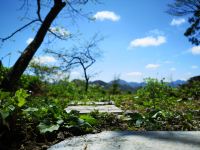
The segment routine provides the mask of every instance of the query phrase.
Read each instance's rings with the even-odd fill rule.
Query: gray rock
[[[112,131],[108,132],[104,132],[97,134],[91,134],[83,136],[75,137],[67,139],[64,141],[49,148],[48,150],[200,150],[200,132],[180,132],[162,131],[140,132],[135,132],[125,131],[117,132]]]
[[[101,105],[97,106],[69,106],[64,110],[68,113],[69,113],[73,110],[79,111],[80,114],[86,114],[96,110],[100,112],[114,113],[118,114],[122,113],[122,110],[114,105]]]
[[[112,101],[105,101],[101,102],[103,101],[97,102],[93,101],[87,102],[79,102],[73,101],[71,102],[70,102],[68,106],[72,106],[83,105],[114,105],[116,104]]]

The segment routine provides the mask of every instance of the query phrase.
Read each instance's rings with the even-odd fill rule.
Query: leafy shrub
[[[95,127],[99,129],[98,130],[102,131],[100,130],[102,129],[111,129],[120,128],[121,126],[121,120],[117,118],[117,116],[115,114],[111,113],[101,113],[97,111],[94,111],[89,114],[98,121],[97,122],[97,123]]]
[[[55,83],[54,83],[47,85],[46,90],[47,90],[46,92],[46,96],[49,97],[54,97],[67,98],[72,101],[75,100],[81,100],[80,97],[81,96],[83,91],[81,91],[80,87],[76,86],[77,85],[73,82],[69,82],[66,78],[66,80],[60,80],[59,82]]]
[[[191,81],[187,83],[181,86],[180,86],[179,90],[179,94],[181,98],[185,100],[189,98],[195,100],[200,100],[200,81]]]
[[[22,75],[21,79],[20,77],[19,86],[18,84],[19,87],[24,89],[30,91],[35,94],[39,93],[43,93],[44,91],[43,92],[44,88],[43,90],[44,86],[44,83],[38,78],[40,77],[28,75]]]
[[[1,102],[0,109],[0,116],[1,120],[0,129],[3,128],[5,128],[11,132],[12,132],[17,129],[17,125],[20,121],[19,120],[23,118],[22,115],[22,110],[25,105],[27,101],[26,100],[29,95],[27,94],[25,90],[21,89],[20,88],[17,92],[16,90],[14,97],[11,93],[5,92],[0,91],[0,104]],[[5,132],[6,131],[2,132],[5,133]],[[3,133],[2,135],[4,135]]]
[[[142,102],[146,107],[153,107],[154,109],[165,108],[165,106],[169,104],[170,101],[173,101],[175,94],[176,96],[175,92],[176,92],[174,88],[168,86],[166,82],[162,81],[164,80],[159,81],[156,79],[148,78],[145,80],[147,84],[142,88],[138,90],[136,95],[138,96],[138,100]]]

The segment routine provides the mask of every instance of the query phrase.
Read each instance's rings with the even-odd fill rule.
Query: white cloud
[[[185,23],[187,21],[183,18],[178,18],[180,19],[173,19],[170,24],[172,26],[179,26]]]
[[[33,40],[33,38],[28,38],[26,42],[26,44],[30,44]]]
[[[153,35],[164,35],[164,32],[158,29],[155,29],[148,32],[150,33],[148,34]]]
[[[168,64],[172,64],[174,62],[172,61],[167,60],[162,63]]]
[[[158,64],[147,64],[146,67],[148,69],[156,69],[160,67],[160,65]]]
[[[106,20],[115,21],[119,21],[120,20],[120,16],[111,11],[99,11],[101,12],[97,12],[93,17],[97,20],[103,21]]]
[[[170,67],[170,71],[176,71],[176,68],[172,67],[171,69]]]
[[[79,76],[81,74],[79,72],[75,71],[71,72],[71,75],[74,76]]]
[[[54,33],[58,35],[63,37],[67,37],[70,36],[70,32],[65,29],[61,27],[50,27],[50,30]]]
[[[41,56],[33,58],[33,60],[34,62],[43,64],[52,63],[56,62],[56,59],[54,57],[50,56]]]
[[[187,72],[186,75],[191,76],[193,74],[191,72]]]
[[[125,74],[128,76],[139,77],[143,75],[141,72],[132,72]]]
[[[65,79],[68,79],[69,78],[69,74],[65,72],[59,71],[55,74],[54,74],[52,78],[48,80],[50,81],[48,82],[52,82],[53,84],[53,82]]]
[[[197,69],[200,68],[196,65],[192,65],[191,68],[193,69]]]
[[[83,78],[82,77],[81,73],[79,71],[73,70],[74,71],[70,72],[70,80],[79,79]]]
[[[154,46],[158,46],[162,44],[166,43],[166,37],[162,36],[156,36],[158,37],[150,36],[146,36],[148,37],[140,38],[136,39],[131,41],[129,46],[130,48],[139,47],[143,47]]]
[[[192,50],[190,50],[193,55],[200,55],[200,46],[195,46],[190,49]]]

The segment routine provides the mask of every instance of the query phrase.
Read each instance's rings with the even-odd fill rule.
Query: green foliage
[[[0,129],[6,128],[9,132],[14,132],[19,131],[26,135],[26,137],[36,138],[43,137],[53,137],[55,140],[61,132],[64,140],[68,134],[79,135],[89,133],[99,132],[103,130],[116,130],[114,129],[131,130],[200,130],[200,122],[199,117],[200,113],[199,100],[199,82],[195,80],[177,88],[169,87],[163,80],[159,81],[155,79],[146,78],[146,86],[138,90],[136,94],[114,93],[109,94],[109,90],[103,89],[101,86],[91,85],[86,95],[84,91],[84,82],[80,80],[70,82],[67,78],[54,83],[43,82],[38,77],[34,76],[23,75],[20,85],[25,89],[20,89],[14,93],[0,91]],[[71,113],[66,113],[64,109],[67,107],[70,102],[82,102],[99,101],[107,101],[109,100],[114,101],[116,105],[125,111],[129,110],[133,112],[126,117],[126,113],[119,117],[117,115],[108,113],[100,113],[97,111],[92,112],[89,114],[80,114],[76,111],[72,111]],[[40,87],[39,94],[27,94],[27,90],[30,90],[32,84],[32,91],[38,86]],[[4,137],[5,132],[0,130],[0,135],[0,139]]]
[[[22,75],[20,79],[18,87],[19,86],[21,88],[25,89],[29,91],[32,91],[34,93],[42,93],[43,91],[44,84],[40,79],[39,77],[30,75]]]
[[[200,44],[199,33],[200,14],[199,10],[200,6],[199,1],[193,0],[173,0],[175,1],[171,4],[169,4],[169,8],[168,13],[172,14],[170,15],[181,16],[185,16],[189,17],[188,22],[190,25],[186,30],[184,34],[184,35],[188,37],[190,42],[192,42],[192,44],[198,45]]]
[[[69,82],[68,78],[63,80],[58,81],[60,82],[50,84],[46,86],[46,91],[47,89],[46,95],[49,97],[54,97],[67,98],[71,101],[76,100],[80,100],[80,94],[81,96],[83,92],[80,86],[75,86],[77,85],[73,82]]]
[[[144,122],[145,120],[143,119],[145,119],[143,115],[139,113],[134,113],[130,115],[131,119],[131,124],[137,127],[141,127],[141,126]]]
[[[17,85],[15,85],[17,89],[21,89],[20,88],[31,91],[36,92],[40,91],[42,86],[42,82],[39,77],[31,75],[27,75],[25,74],[23,75],[22,75]],[[5,76],[6,78],[8,74],[8,73],[10,69],[10,68],[5,67],[1,66],[0,67],[0,85],[1,83]]]
[[[46,65],[35,61],[31,61],[31,63],[30,63],[28,68],[29,70],[30,71],[37,77],[41,80],[48,80],[53,79],[53,75],[54,75],[58,72],[59,68],[60,67]]]
[[[93,86],[92,84],[88,90],[87,95],[84,91],[85,86],[83,81],[81,80],[71,81],[71,82],[67,79],[63,79],[65,80],[60,80],[60,81],[56,83],[48,84],[46,87],[46,96],[49,97],[56,97],[68,99],[68,101],[73,101],[78,102],[83,101],[81,102],[94,101],[98,101],[103,100],[108,98],[108,95],[107,97],[106,92],[102,87],[94,85]]]
[[[17,92],[16,90],[15,97],[17,100],[17,106],[20,107],[24,106],[25,102],[26,104],[26,98],[30,95],[26,93],[27,92],[22,89],[19,89]]]
[[[58,124],[54,125],[47,125],[43,123],[40,123],[38,126],[38,127],[40,131],[40,133],[44,133],[43,134],[47,132],[51,132],[56,131],[58,130],[60,126]]]
[[[3,80],[5,76],[6,77],[9,71],[9,68],[5,67],[1,64],[1,61],[0,64],[0,85]]]
[[[83,120],[88,123],[92,126],[93,126],[97,125],[98,121],[96,119],[89,115],[82,115],[81,114],[80,119],[84,119]]]
[[[144,113],[145,114],[139,113],[135,113],[131,115],[130,126],[133,126],[140,129],[151,130],[197,130],[199,126],[199,121],[195,121],[194,113],[190,112],[184,113],[186,112],[178,111],[178,112],[159,110],[153,110],[153,109],[149,111]]]
[[[146,86],[138,90],[136,95],[139,97],[139,101],[143,102],[144,106],[152,108],[150,107],[157,108],[165,108],[165,106],[169,104],[170,100],[172,102],[176,94],[176,90],[171,87],[168,86],[167,83],[164,82],[164,80],[159,81],[156,79],[148,78],[144,81],[146,81]]]
[[[29,95],[27,94],[25,90],[21,89],[17,90],[13,96],[11,93],[5,92],[0,91],[0,114],[1,114],[0,116],[2,124],[0,124],[0,127],[6,126],[8,129],[13,130],[17,123],[16,121],[21,117],[22,108],[25,106],[26,100]]]
[[[99,129],[100,130],[105,128],[106,130],[107,128],[112,129],[120,127],[120,125],[121,121],[117,118],[115,114],[109,113],[101,113],[97,111],[94,111],[90,113],[91,117],[95,119],[96,119],[97,123],[95,127]]]
[[[119,82],[119,79],[115,79],[112,83],[111,88],[110,86],[109,92],[110,94],[115,95],[120,94],[120,90],[118,80]]]
[[[193,81],[189,82],[183,85],[179,88],[179,92],[180,96],[183,100],[187,99],[200,100],[200,81]]]

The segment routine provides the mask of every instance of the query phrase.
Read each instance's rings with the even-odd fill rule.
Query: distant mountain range
[[[175,80],[177,81],[173,81],[168,84],[168,85],[172,87],[176,87],[180,85],[184,84],[188,81],[180,80]]]
[[[110,88],[113,83],[116,82],[118,83],[119,87],[122,91],[135,91],[137,89],[142,87],[146,85],[146,83],[144,82],[128,82],[124,80],[119,79],[116,81],[105,82],[101,80],[97,80],[89,83],[92,84],[93,84],[101,86],[105,88],[106,89]],[[182,80],[177,80],[172,82],[171,82],[167,85],[174,87],[176,87],[185,83],[187,82]]]
[[[119,79],[118,81],[117,79],[117,83],[120,85],[126,85],[132,87],[132,88],[141,87],[145,86],[147,84],[144,82],[139,82],[141,83],[137,82],[128,82],[124,80]],[[107,84],[111,84],[114,82],[112,81],[111,81]]]

